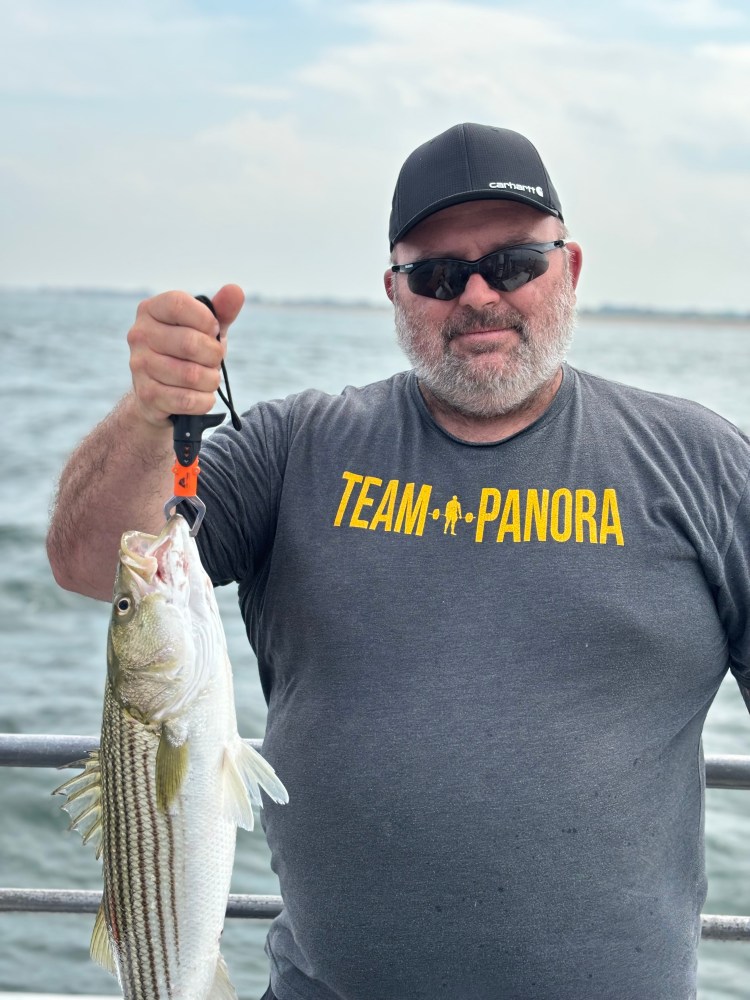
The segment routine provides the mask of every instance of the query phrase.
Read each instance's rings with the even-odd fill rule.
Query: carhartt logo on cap
[[[523,185],[512,182],[490,182],[489,187],[493,189],[504,189],[527,192],[531,194],[535,194],[540,197],[544,197],[544,192],[542,188],[538,186],[534,187],[527,185]]]

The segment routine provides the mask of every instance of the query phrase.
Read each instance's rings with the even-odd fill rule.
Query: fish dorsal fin
[[[214,980],[210,991],[206,1000],[237,1000],[237,993],[230,979],[227,967],[223,956],[219,952]]]
[[[90,954],[92,959],[103,968],[112,974],[117,975],[116,961],[106,925],[104,914],[103,904],[101,904],[97,912],[90,945]]]
[[[163,727],[156,754],[156,792],[157,806],[163,813],[167,813],[178,796],[187,772],[189,757],[189,745],[186,741],[177,746],[172,743],[167,736]]]
[[[287,803],[289,795],[270,764],[248,744],[238,737],[225,749],[223,765],[225,816],[244,829],[252,830],[254,825],[252,805],[263,806],[259,788],[264,789],[273,800],[279,803]]]
[[[99,751],[91,751],[85,760],[76,762],[76,766],[83,765],[83,770],[56,788],[52,794],[65,794],[66,800],[61,807],[72,818],[68,828],[77,830],[81,835],[84,843],[91,843],[98,859],[102,854],[102,844],[101,802],[102,798]]]

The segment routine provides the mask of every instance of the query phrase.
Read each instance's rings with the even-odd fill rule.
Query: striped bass
[[[72,824],[103,860],[104,890],[91,941],[91,957],[118,977],[125,1000],[227,1000],[236,996],[219,948],[233,866],[237,826],[253,829],[253,804],[262,805],[260,787],[277,803],[288,801],[286,790],[270,765],[240,738],[237,730],[231,667],[213,588],[202,566],[186,521],[179,515],[170,518],[159,537],[130,530],[122,536],[108,638],[107,670],[100,749],[88,755],[83,771],[60,786]]]

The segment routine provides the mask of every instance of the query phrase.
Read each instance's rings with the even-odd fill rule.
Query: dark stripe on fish
[[[161,951],[162,968],[168,997],[172,999],[173,989],[171,980],[170,957],[167,939],[167,932],[162,895],[162,844],[163,836],[159,826],[165,817],[160,817],[156,801],[156,794],[153,765],[155,761],[155,755],[151,753],[152,761],[144,760],[144,772],[146,780],[146,801],[148,805],[150,830],[152,831],[152,860],[153,864],[155,904],[158,923],[157,927]],[[151,940],[151,933],[149,928],[149,940]],[[170,865],[168,872],[173,872]],[[171,884],[171,877],[166,880]]]
[[[144,744],[141,751],[140,772],[145,778],[145,804],[148,810],[148,823],[146,827],[141,807],[144,803],[139,795],[133,796],[138,825],[138,854],[140,873],[139,887],[141,892],[141,909],[145,922],[145,947],[152,991],[151,995],[157,998],[159,990],[158,974],[155,959],[153,933],[151,922],[152,913],[149,903],[148,867],[146,853],[148,849],[157,880],[156,896],[158,900],[158,889],[159,875],[157,851],[158,845],[158,834],[154,806],[152,799],[151,776],[151,765],[148,745]],[[134,774],[137,774],[136,757],[135,752],[132,756]]]
[[[105,784],[107,807],[108,852],[106,872],[111,904],[114,909],[119,936],[117,957],[125,993],[132,987],[136,979],[132,953],[128,945],[130,930],[126,900],[132,899],[131,874],[127,853],[120,850],[120,842],[127,842],[128,832],[126,785],[128,776],[125,772],[124,726],[122,719],[105,711],[105,715],[110,714],[110,726],[103,729],[103,739],[108,744],[103,746],[102,761],[106,763],[105,769],[107,776]],[[134,989],[133,1000],[139,1000],[138,990]]]
[[[169,903],[172,921],[176,959],[179,965],[180,955],[180,941],[179,932],[180,924],[178,918],[178,904],[176,892],[176,880],[171,876],[167,881],[169,893]],[[175,860],[174,819],[171,812],[166,816],[167,826],[168,861],[168,872],[175,873]]]
[[[139,955],[132,945],[134,920],[137,913],[137,873],[127,846],[132,839],[131,827],[134,822],[137,830],[137,817],[131,811],[131,803],[135,773],[131,744],[133,735],[131,726],[121,720],[117,748],[119,752],[118,765],[118,784],[119,796],[117,818],[116,843],[118,852],[123,860],[126,879],[122,892],[118,894],[120,907],[121,920],[125,929],[123,945],[126,953],[130,980],[130,987],[134,992],[134,1000],[146,1000],[142,986],[139,965]]]

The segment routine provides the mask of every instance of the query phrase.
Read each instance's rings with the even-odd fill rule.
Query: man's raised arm
[[[173,455],[171,414],[202,414],[211,411],[220,379],[220,364],[226,350],[226,332],[242,308],[245,296],[237,285],[226,285],[212,299],[219,319],[218,323],[208,308],[186,292],[168,292],[142,302],[128,336],[133,389],[73,452],[61,475],[47,539],[47,553],[56,581],[66,589],[102,600],[110,600],[120,539],[123,531],[133,529],[158,533],[164,521],[163,506],[173,492],[172,474]]]

